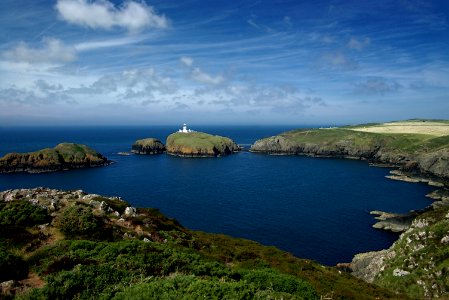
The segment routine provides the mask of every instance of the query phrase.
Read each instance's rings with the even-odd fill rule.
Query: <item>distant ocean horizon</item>
[[[16,188],[29,188],[41,186],[60,189],[82,189],[88,192],[121,197],[136,207],[157,207],[166,215],[176,219],[187,228],[251,239],[266,245],[274,245],[299,257],[316,260],[327,265],[334,265],[339,262],[349,262],[356,253],[377,250],[389,247],[399,235],[373,229],[374,220],[368,211],[375,210],[405,212],[426,207],[431,201],[424,196],[433,189],[426,185],[394,181],[385,178],[390,169],[371,167],[364,161],[296,156],[273,156],[244,152],[220,158],[182,158],[165,155],[148,156],[142,155],[123,156],[117,153],[129,151],[133,142],[138,139],[152,137],[165,141],[169,134],[179,129],[180,125],[162,126],[126,126],[0,127],[0,156],[10,152],[28,152],[54,146],[62,142],[71,142],[85,144],[105,155],[116,163],[106,167],[40,174],[0,174],[0,190]],[[287,125],[265,126],[223,126],[191,125],[192,129],[230,137],[237,143],[247,146],[259,139],[297,128],[312,127]]]

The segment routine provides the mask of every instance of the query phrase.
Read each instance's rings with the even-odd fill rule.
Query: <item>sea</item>
[[[117,153],[129,151],[133,142],[138,139],[150,137],[158,138],[164,141],[169,134],[177,130],[179,126],[111,127],[0,127],[0,156],[10,152],[27,152],[54,146],[62,142],[83,143],[102,153],[115,163],[105,167],[36,174],[0,174],[0,190],[19,188],[45,187],[70,190],[81,189],[87,192],[120,197],[137,207],[156,207],[167,216],[176,219],[186,228],[253,240],[265,245],[275,246],[302,258],[312,259],[326,265],[334,265],[341,262],[350,262],[354,254],[387,248],[398,238],[398,234],[372,229],[375,219],[368,212],[375,210],[401,213],[426,207],[432,202],[424,196],[432,190],[428,185],[395,181],[385,178],[391,169],[371,167],[364,161],[328,158],[313,158],[301,156],[274,156],[243,151],[229,156],[214,158],[183,158],[166,155],[121,155]],[[278,134],[302,126],[195,126],[195,130],[227,136],[247,148],[258,139]]]

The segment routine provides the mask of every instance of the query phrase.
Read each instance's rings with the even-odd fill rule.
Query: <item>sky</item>
[[[348,124],[420,118],[449,119],[449,0],[318,0],[312,1],[256,0],[252,1],[184,0],[0,0],[0,126],[37,125],[159,125],[184,123],[228,125],[313,124]]]

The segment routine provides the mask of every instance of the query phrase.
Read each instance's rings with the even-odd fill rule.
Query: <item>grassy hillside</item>
[[[0,191],[0,269],[3,298],[34,299],[111,299],[211,299],[318,299],[326,294],[334,299],[348,299],[405,298],[400,295],[364,282],[336,269],[322,266],[311,261],[299,259],[273,247],[266,247],[251,241],[219,235],[189,231],[172,219],[168,219],[154,209],[134,209],[120,199],[87,194],[81,191],[63,191],[43,189]]]
[[[352,264],[356,266],[356,272],[362,277],[367,277],[374,283],[394,291],[407,294],[413,299],[422,299],[447,298],[449,294],[449,279],[447,275],[449,271],[449,209],[447,203],[449,199],[446,194],[446,203],[442,205],[436,205],[434,209],[428,211],[418,216],[407,231],[402,234],[399,240],[394,243],[392,247],[384,251],[358,255],[354,259]]]
[[[238,150],[238,145],[229,138],[200,132],[181,133],[177,132],[172,134],[167,137],[166,145],[168,153],[184,156],[216,156],[230,154],[233,152]]]

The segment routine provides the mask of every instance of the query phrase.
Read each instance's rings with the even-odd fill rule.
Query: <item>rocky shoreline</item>
[[[372,166],[394,168],[386,178],[413,183],[423,183],[439,189],[426,195],[434,201],[427,208],[402,214],[377,211],[370,211],[377,221],[372,228],[400,233],[398,240],[388,249],[357,254],[350,263],[340,263],[337,267],[363,280],[400,292],[405,292],[413,297],[425,298],[446,297],[449,292],[449,288],[444,274],[448,273],[446,248],[449,243],[449,186],[449,150],[444,140],[436,138],[437,142],[429,145],[437,145],[434,149],[417,144],[413,146],[418,150],[410,151],[396,148],[402,136],[395,139],[388,136],[370,135],[349,130],[299,130],[256,141],[249,151],[274,155],[301,155],[313,157],[326,157],[365,160]],[[399,144],[406,149],[410,146],[406,138]]]

